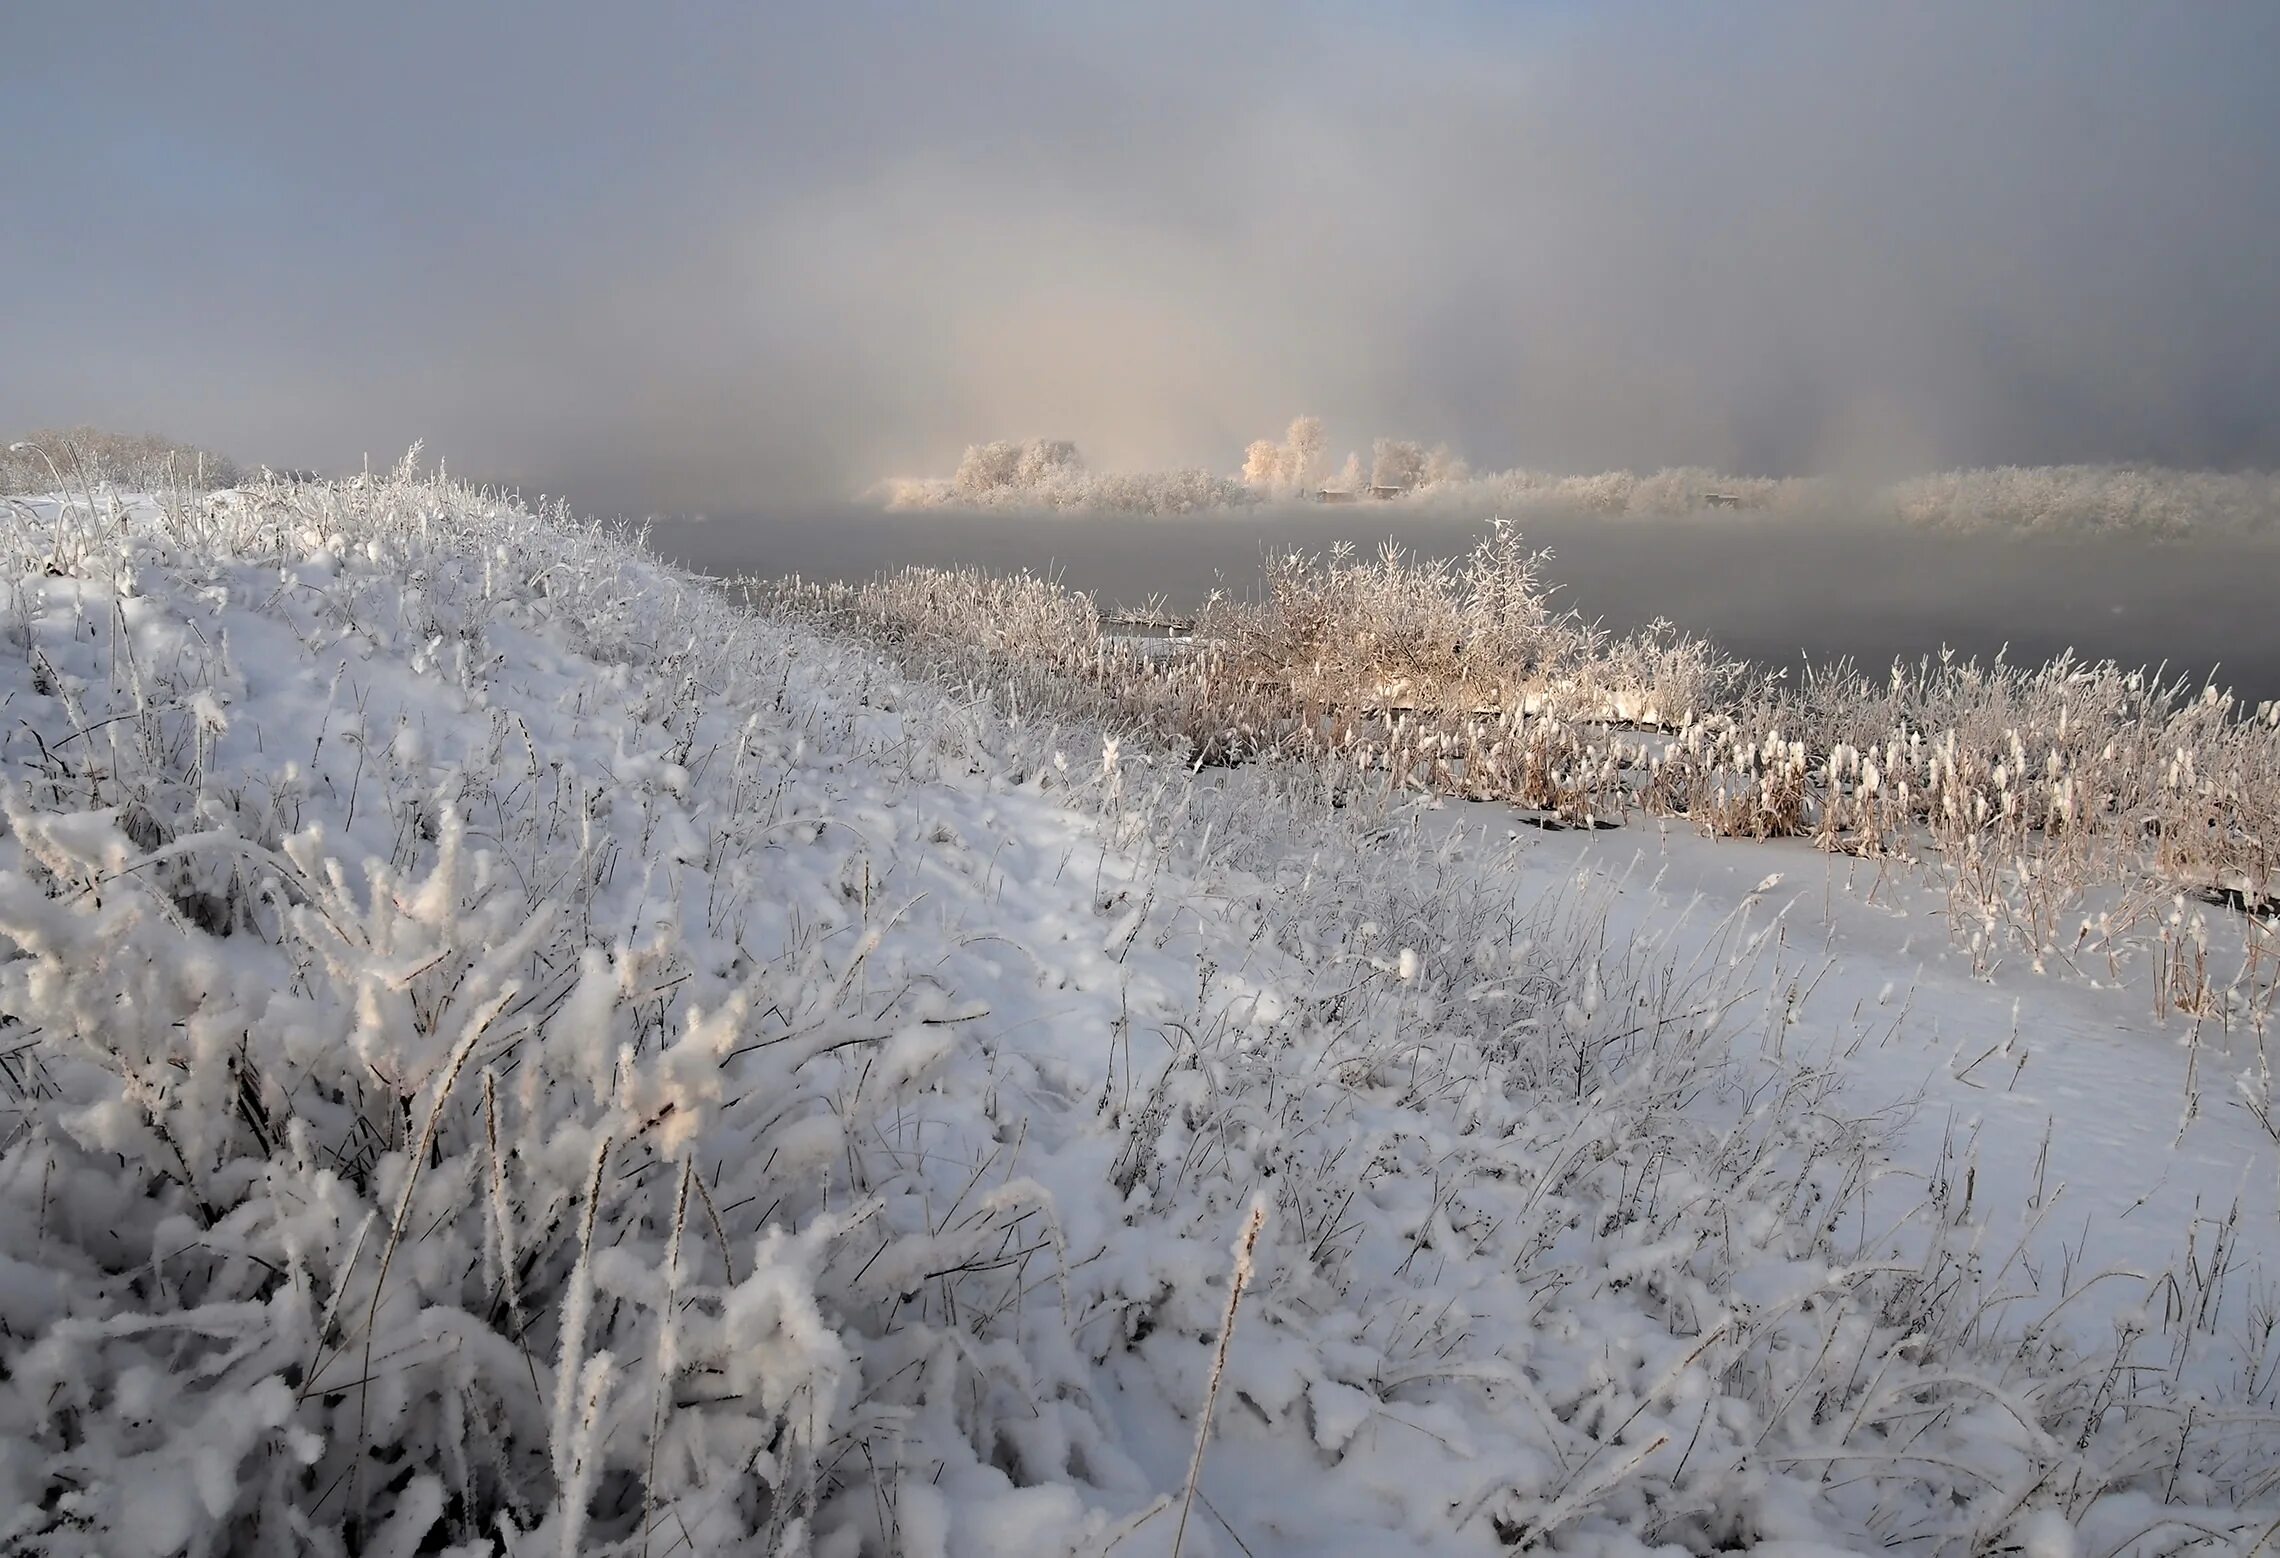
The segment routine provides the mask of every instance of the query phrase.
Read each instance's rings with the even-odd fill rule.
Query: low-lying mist
[[[2128,538],[1934,533],[1855,513],[1741,514],[1673,517],[1533,516],[1525,539],[1554,553],[1546,572],[1565,606],[1622,631],[1661,617],[1773,665],[1850,656],[1869,666],[1940,651],[2037,663],[2064,650],[2218,681],[2252,701],[2280,696],[2280,543],[2211,537],[2173,545]],[[904,564],[1049,572],[1111,606],[1140,606],[1156,596],[1174,610],[1190,610],[1216,588],[1243,594],[1256,586],[1263,557],[1291,548],[1320,551],[1342,542],[1370,551],[1389,540],[1427,556],[1456,556],[1470,547],[1487,520],[1366,503],[1111,519],[996,511],[888,513],[856,505],[789,508],[742,516],[653,521],[650,543],[668,557],[704,572],[858,580]]]

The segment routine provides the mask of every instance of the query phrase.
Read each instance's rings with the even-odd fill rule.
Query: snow
[[[1334,806],[1303,770],[1271,764],[1201,773],[1129,736],[1039,725],[853,642],[754,616],[614,537],[408,474],[189,498],[15,504],[0,522],[0,761],[0,1543],[46,1553],[328,1552],[1491,1553],[1519,1544],[1590,1553],[2250,1549],[2280,1522],[2273,1316],[2280,1154],[2231,1085],[2263,1063],[2252,1035],[2161,1019],[2141,988],[1971,958],[1930,890],[1800,845],[1715,843],[1654,825],[1544,836],[1481,804]]]
[[[1787,1063],[1834,1072],[1851,1110],[1906,1103],[1911,1113],[1894,1144],[1895,1179],[1917,1182],[1946,1153],[1965,1159],[1991,1233],[2016,1238],[2026,1219],[2000,1220],[2026,1207],[2042,1215],[2020,1258],[2054,1267],[2076,1249],[2075,1264],[2128,1275],[2096,1285],[2066,1307],[2076,1325],[2104,1325],[2131,1307],[2152,1303],[2183,1242],[2205,1248],[2235,1215],[2238,1247],[2268,1259],[2280,1251],[2280,1155],[2235,1089],[2206,1079],[2253,1076],[2264,1054],[2252,1031],[2231,1034],[2149,1011],[2142,991],[2038,974],[2022,962],[1979,977],[1946,933],[1944,896],[1921,883],[1888,878],[1873,901],[1864,890],[1873,865],[1788,844],[1736,848],[1665,827],[1640,840],[1626,833],[1550,835],[1535,843],[1523,882],[1575,871],[1611,896],[1610,932],[1698,957],[1707,927],[1746,902],[1779,931],[1765,968],[1769,1002],[1759,1039]],[[2245,1329],[2260,1295],[2256,1272],[2236,1273],[2216,1299],[2228,1322]],[[1743,886],[1768,851],[1787,856],[1784,869]],[[2203,1105],[2188,1116],[2192,1068],[2202,1068]]]

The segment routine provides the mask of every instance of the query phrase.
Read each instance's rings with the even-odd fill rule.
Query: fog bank
[[[0,81],[13,233],[0,255],[11,319],[0,424],[147,427],[267,463],[345,470],[424,438],[458,468],[586,493],[599,508],[726,511],[853,493],[882,473],[949,470],[967,443],[1002,436],[1075,438],[1107,469],[1233,468],[1244,445],[1304,406],[1338,429],[1447,439],[1478,466],[1580,471],[1675,466],[1884,479],[1943,467],[2129,460],[2185,467],[2280,466],[2280,323],[2269,257],[2280,249],[2279,7],[2064,3],[1713,7],[1169,5],[1124,13],[1015,3],[923,11],[859,0],[825,9],[403,4],[380,16],[270,2],[196,11],[35,2],[10,8]]]

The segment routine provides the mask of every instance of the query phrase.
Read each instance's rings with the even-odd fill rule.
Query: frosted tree
[[[1320,418],[1302,414],[1290,423],[1282,444],[1264,438],[1247,445],[1241,480],[1248,486],[1279,494],[1303,491],[1311,486],[1320,470],[1325,439]]]
[[[1022,448],[1015,468],[1015,479],[1019,486],[1034,487],[1059,474],[1079,471],[1084,467],[1074,442],[1060,439],[1036,439]]]
[[[1435,445],[1425,458],[1422,481],[1427,485],[1466,480],[1469,475],[1469,466],[1444,442]]]
[[[1329,485],[1334,488],[1351,493],[1359,492],[1364,484],[1364,473],[1359,453],[1350,451],[1338,475]]]
[[[1270,440],[1260,439],[1252,442],[1246,448],[1241,478],[1246,485],[1270,489],[1280,485],[1284,450]]]
[[[953,476],[953,488],[962,496],[980,496],[1014,485],[1018,478],[1022,454],[1020,447],[1009,441],[1000,440],[968,447]]]
[[[1003,440],[969,446],[952,479],[953,490],[962,497],[974,498],[1015,489],[1030,490],[1045,486],[1059,477],[1082,471],[1083,462],[1073,441],[1037,438],[1023,445]]]
[[[1301,415],[1293,420],[1287,431],[1283,451],[1285,458],[1284,474],[1288,484],[1303,491],[1313,484],[1321,468],[1324,455],[1325,435],[1321,419],[1311,415]]]
[[[1414,441],[1381,437],[1374,442],[1371,482],[1374,486],[1409,489],[1419,485],[1425,473],[1426,455],[1421,446]]]

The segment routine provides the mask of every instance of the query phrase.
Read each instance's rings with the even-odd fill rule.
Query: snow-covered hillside
[[[2226,1095],[2180,1132],[2173,1102],[2257,1061],[2248,1050],[2181,1050],[2124,994],[2055,984],[1992,984],[1948,965],[1890,902],[1800,899],[1801,871],[1844,871],[1802,848],[1513,838],[1490,809],[1338,797],[1303,765],[1208,772],[1093,729],[1043,727],[982,693],[935,686],[856,643],[754,616],[619,539],[408,473],[185,499],[37,500],[0,515],[0,1132],[0,1544],[45,1553],[1352,1553],[2248,1550],[2280,1530],[2274,1143]]]

